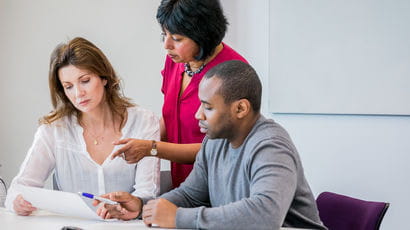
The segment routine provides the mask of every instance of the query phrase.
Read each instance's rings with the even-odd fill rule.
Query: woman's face
[[[176,63],[186,63],[194,61],[196,61],[194,57],[198,55],[199,50],[199,46],[191,39],[185,36],[177,34],[172,34],[168,32],[170,31],[164,30],[163,34],[164,47],[167,52],[167,55]]]
[[[69,99],[72,104],[79,110],[85,113],[89,112],[101,105],[104,97],[105,90],[104,86],[107,84],[107,80],[101,78],[97,75],[86,70],[80,69],[72,65],[68,65],[59,69],[58,72],[59,79],[64,89],[65,94]]]

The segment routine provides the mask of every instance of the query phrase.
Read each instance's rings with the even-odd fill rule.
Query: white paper
[[[78,194],[74,193],[59,191],[45,189],[41,188],[24,186],[20,186],[19,190],[25,200],[29,201],[33,206],[39,209],[43,209],[52,212],[68,216],[78,217],[87,219],[104,220],[96,214],[94,210],[87,206],[87,205]]]

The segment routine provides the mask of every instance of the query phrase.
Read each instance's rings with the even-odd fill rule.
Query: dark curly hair
[[[226,18],[223,13],[223,10],[218,0],[162,0],[158,8],[156,17],[163,30],[167,30],[172,34],[177,34],[185,36],[193,40],[199,47],[199,54],[194,58],[197,60],[204,60],[210,56],[211,56],[215,49],[222,41],[226,32],[228,23]]]

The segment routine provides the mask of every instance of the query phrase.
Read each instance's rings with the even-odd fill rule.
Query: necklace
[[[184,63],[184,70],[186,74],[190,77],[191,77],[195,74],[197,74],[201,72],[205,66],[205,63],[200,66],[196,71],[192,71],[190,67],[189,63]]]
[[[86,129],[85,132],[93,139],[94,139],[93,141],[94,145],[97,145],[101,143],[102,141],[103,143],[104,137],[105,136],[100,135],[98,136],[91,132],[90,130]],[[100,143],[99,141],[98,139],[100,139]]]

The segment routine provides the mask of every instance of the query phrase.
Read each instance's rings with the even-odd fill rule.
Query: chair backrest
[[[53,173],[52,176],[53,186],[53,190],[61,190],[58,183],[56,173]]]
[[[160,174],[160,195],[169,191],[172,190],[172,179],[170,170],[166,170],[168,171],[161,171]]]
[[[7,192],[7,188],[6,184],[2,178],[0,176],[0,207],[4,207],[4,203],[6,198]]]
[[[322,192],[316,200],[320,217],[325,226],[329,228],[329,230],[349,230],[353,229],[358,230],[378,230],[382,220],[389,206],[389,203],[381,202],[367,201],[329,192]]]

